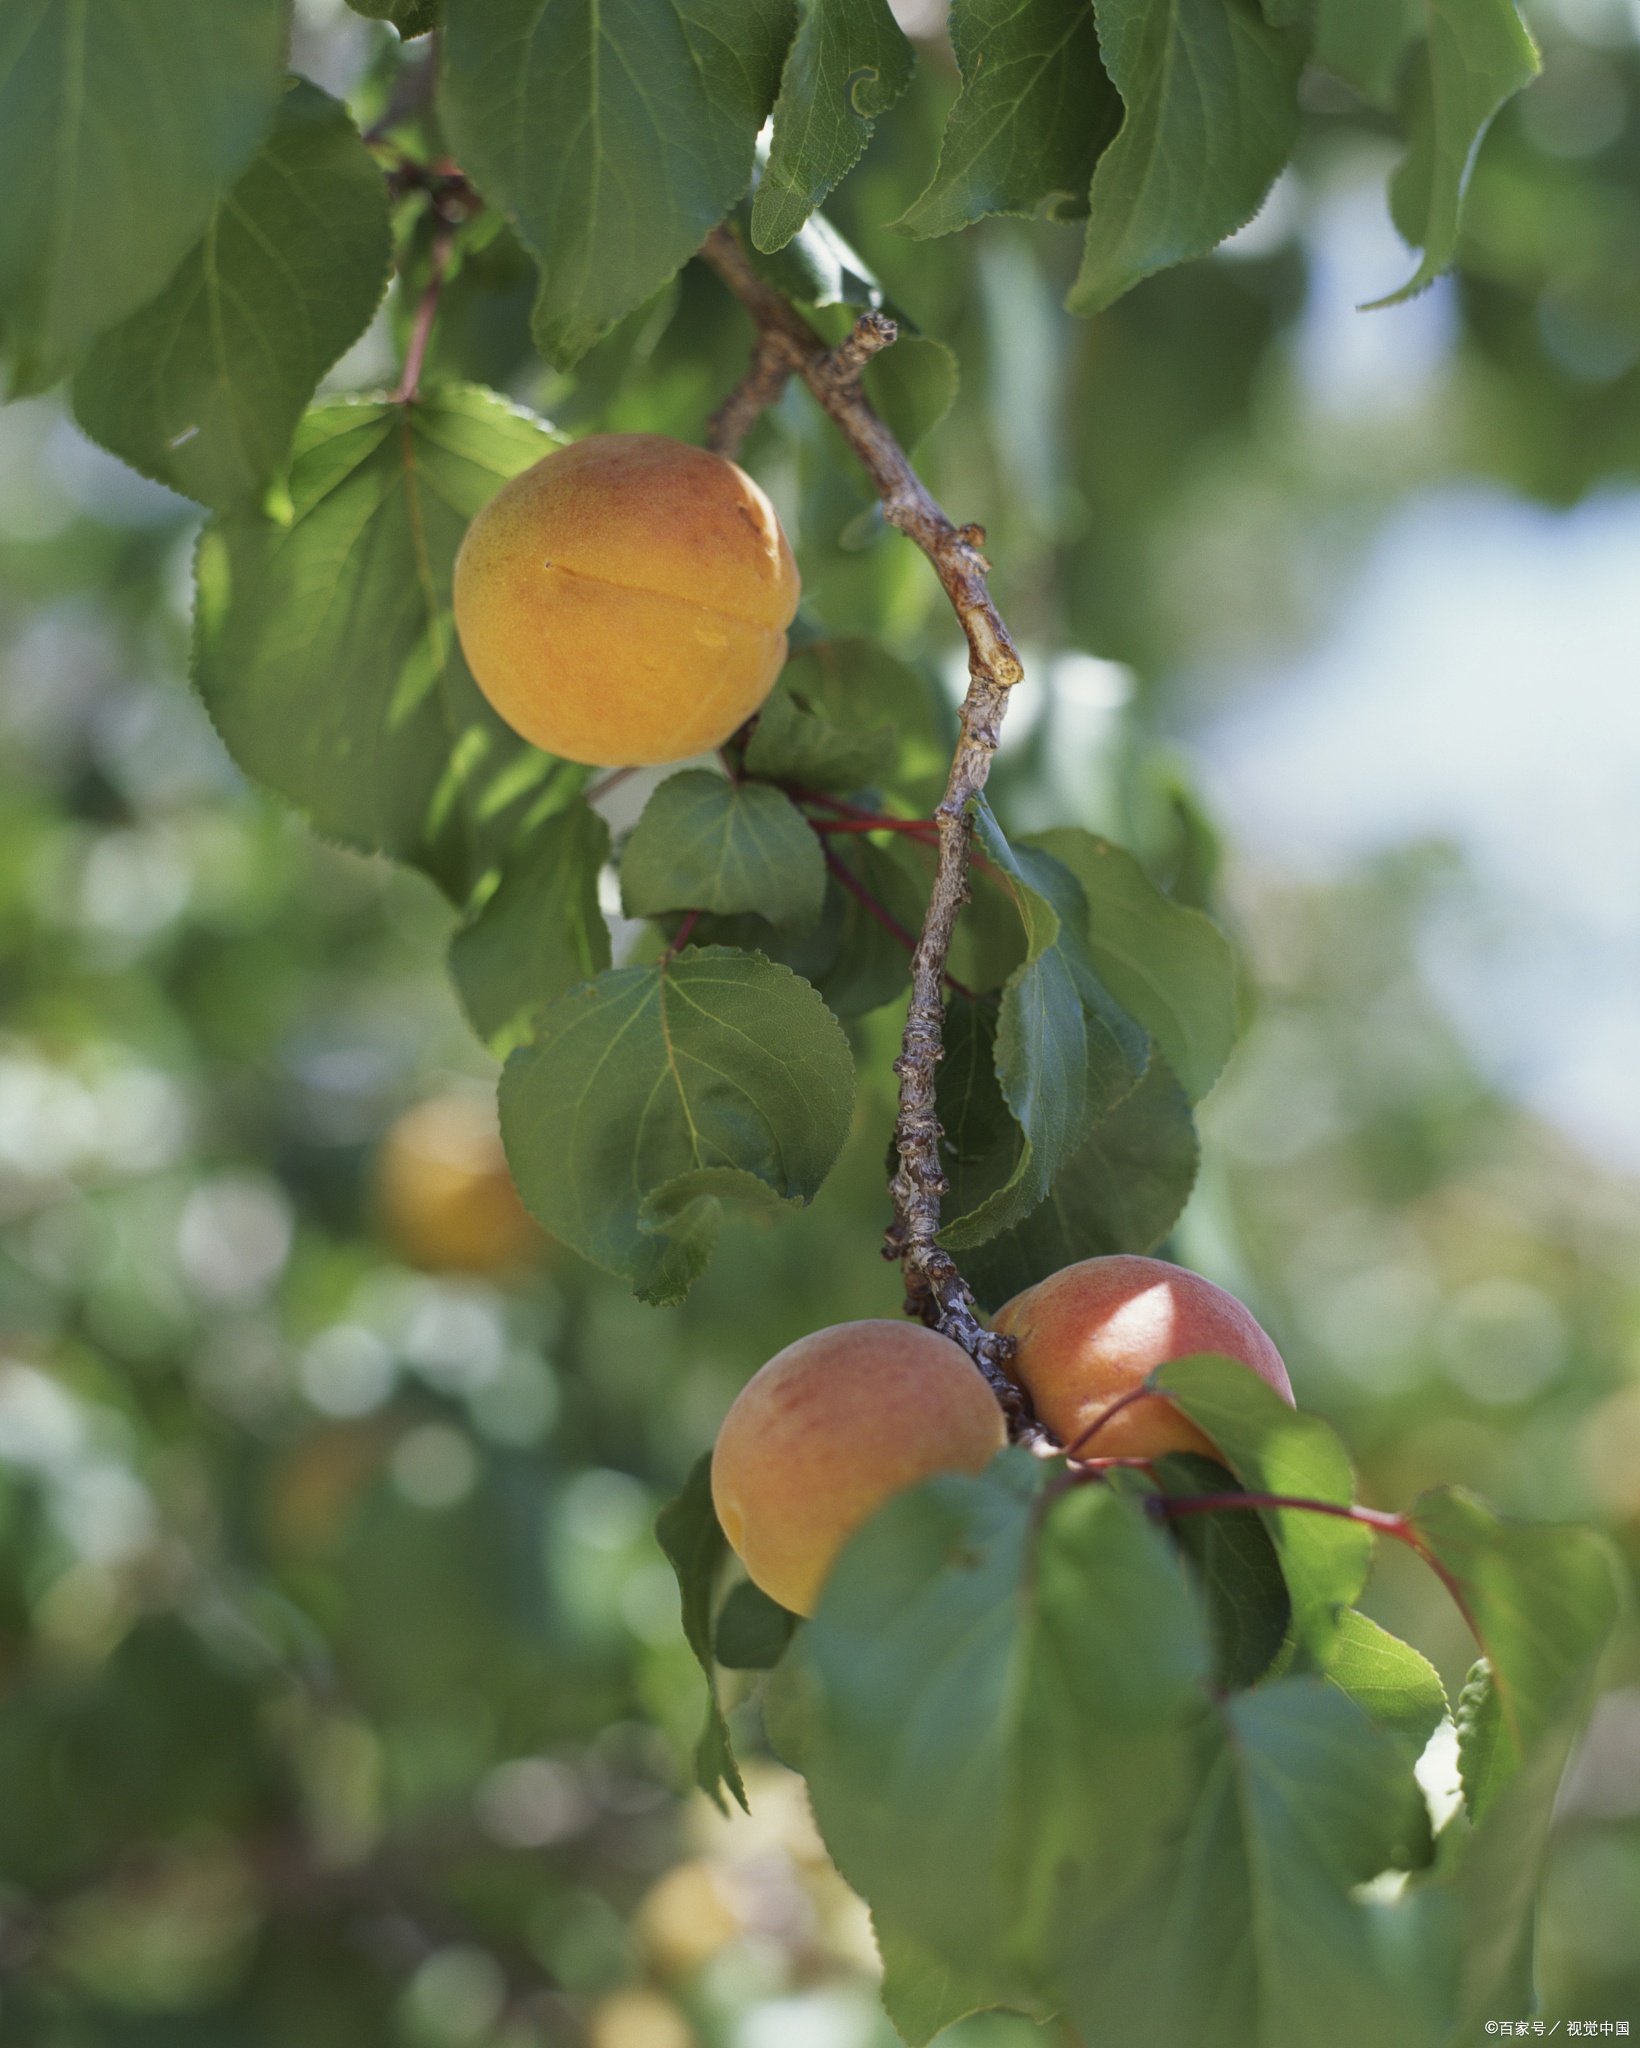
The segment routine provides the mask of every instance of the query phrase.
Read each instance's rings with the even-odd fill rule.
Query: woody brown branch
[[[938,855],[928,910],[912,961],[912,994],[900,1056],[894,1065],[901,1084],[895,1138],[899,1166],[889,1186],[895,1208],[884,1251],[903,1265],[909,1311],[963,1346],[989,1380],[1017,1437],[1038,1434],[1004,1368],[1013,1342],[982,1327],[956,1264],[936,1241],[946,1181],[940,1168],[934,1080],[942,1048],[944,970],[958,915],[966,897],[972,821],[968,807],[985,785],[1009,691],[1024,675],[1016,650],[988,592],[982,528],[953,525],[926,489],[895,438],[864,396],[859,379],[866,362],[896,339],[895,323],[877,311],[863,314],[843,344],[833,349],[753,267],[732,231],[724,227],[710,235],[700,253],[744,304],[758,327],[752,368],[709,425],[710,446],[733,457],[761,409],[777,400],[790,376],[798,375],[826,411],[870,476],[887,522],[906,534],[930,560],[969,644],[969,686],[960,712],[961,732],[945,793],[933,814],[938,830]]]

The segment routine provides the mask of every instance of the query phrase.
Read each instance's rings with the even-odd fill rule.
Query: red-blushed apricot
[[[1030,1395],[1040,1420],[1072,1450],[1107,1410],[1163,1363],[1200,1353],[1216,1353],[1242,1361],[1292,1406],[1294,1398],[1285,1367],[1273,1343],[1243,1304],[1214,1284],[1186,1269],[1152,1258],[1118,1254],[1072,1264],[1011,1299],[993,1318],[992,1328],[1015,1338],[1018,1348],[1009,1373]],[[1086,1443],[1086,1455],[1148,1458],[1175,1451],[1220,1456],[1210,1439],[1164,1397],[1150,1394],[1113,1414]]]
[[[658,434],[597,434],[555,451],[507,483],[473,520],[455,563],[453,601],[457,631],[473,676],[501,717],[534,745],[574,761],[607,766],[662,764],[717,747],[762,704],[786,659],[786,632],[799,602],[799,575],[772,505],[755,481],[723,457]]]
[[[1001,1410],[981,1374],[958,1344],[917,1324],[866,1319],[822,1329],[794,1342],[760,1369],[737,1397],[720,1431],[712,1458],[712,1490],[719,1521],[754,1582],[789,1610],[810,1614],[842,1543],[890,1496],[942,1470],[981,1471],[1007,1438]]]
[[[376,1206],[386,1235],[410,1262],[426,1269],[480,1272],[497,1271],[543,1255],[551,1242],[527,1214],[508,1172],[493,1104],[473,1096],[449,1095],[427,1099],[402,1113],[388,1130],[377,1156],[375,1174]]]

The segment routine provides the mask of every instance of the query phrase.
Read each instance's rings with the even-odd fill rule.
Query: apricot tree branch
[[[972,823],[969,807],[985,785],[1009,690],[1024,674],[1018,655],[988,591],[982,528],[954,526],[923,485],[897,441],[863,395],[859,376],[868,360],[896,339],[895,324],[879,312],[863,313],[846,341],[834,349],[757,273],[732,231],[722,226],[709,236],[700,253],[747,307],[758,333],[751,372],[711,423],[712,446],[733,455],[758,412],[778,395],[789,375],[798,374],[836,425],[878,492],[886,521],[906,534],[930,560],[969,643],[969,686],[961,711],[961,733],[944,796],[935,808],[938,854],[927,915],[912,959],[912,994],[897,1072],[901,1087],[895,1141],[900,1164],[890,1184],[895,1214],[886,1236],[885,1254],[903,1265],[908,1310],[961,1345],[986,1375],[1017,1437],[1043,1435],[1005,1369],[1013,1341],[983,1328],[955,1263],[937,1242],[941,1197],[949,1188],[940,1168],[935,1073],[942,1051],[944,969],[959,912],[968,895],[967,874]]]

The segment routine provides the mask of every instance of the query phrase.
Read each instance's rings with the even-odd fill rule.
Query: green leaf
[[[1293,1410],[1256,1374],[1238,1361],[1206,1355],[1165,1364],[1153,1380],[1208,1435],[1248,1493],[1283,1495],[1346,1506],[1353,1500],[1353,1471],[1341,1441],[1321,1418]],[[1373,1531],[1361,1522],[1303,1508],[1258,1509],[1275,1543],[1293,1606],[1293,1626],[1300,1657],[1322,1671],[1329,1667],[1344,1614],[1364,1585],[1374,1551]]]
[[[1489,1664],[1500,1720],[1501,1770],[1512,1771],[1587,1686],[1595,1662],[1611,1634],[1619,1609],[1619,1569],[1607,1542],[1588,1528],[1511,1522],[1470,1493],[1446,1487],[1420,1497],[1407,1519],[1456,1590]]]
[[[387,21],[395,27],[403,40],[408,41],[430,32],[439,26],[441,15],[441,0],[347,0],[347,4],[356,13],[369,19]]]
[[[858,159],[872,136],[875,121],[899,99],[910,82],[915,54],[883,0],[804,0],[797,34],[786,57],[774,113],[770,151],[752,203],[751,232],[757,246],[766,252],[783,248]]]
[[[723,1812],[728,1810],[721,1790],[725,1786],[749,1812],[744,1786],[732,1752],[728,1731],[718,1700],[712,1648],[711,1613],[715,1582],[729,1547],[716,1515],[710,1485],[711,1453],[706,1453],[696,1462],[681,1494],[658,1513],[655,1524],[655,1535],[678,1579],[685,1636],[705,1676],[708,1694],[708,1719],[696,1752],[697,1781]]]
[[[962,75],[962,89],[948,117],[937,173],[926,190],[894,226],[918,238],[950,233],[990,213],[1041,213],[1061,219],[1085,216],[1096,163],[1122,124],[1123,105],[1100,59],[1093,7],[1085,0],[956,0],[951,17],[952,41]]]
[[[0,322],[8,351],[10,396],[44,390],[69,369],[99,331],[134,311],[157,292],[202,231],[223,189],[238,175],[266,133],[280,99],[287,7],[277,0],[13,0],[0,11],[0,176],[8,198],[0,226]]]
[[[716,1660],[724,1668],[744,1670],[768,1670],[780,1661],[799,1619],[748,1579],[731,1588],[719,1613],[715,1635]]]
[[[1291,151],[1298,129],[1297,81],[1306,55],[1307,31],[1269,27],[1254,0],[1094,0],[1102,59],[1126,106],[1122,129],[1100,159],[1091,186],[1091,214],[1082,266],[1065,303],[1084,316],[1109,306],[1146,275],[1205,253],[1251,218]]]
[[[796,752],[771,758],[773,735],[765,737],[761,718],[746,756],[751,772],[784,777],[827,790],[857,788],[864,783],[902,795],[916,814],[928,815],[944,789],[956,735],[942,699],[924,676],[868,639],[815,640],[791,655],[776,689],[857,748],[873,747],[872,759],[858,781],[842,781],[840,768],[827,771],[833,779],[817,783]],[[775,764],[782,758],[794,761],[790,767]]]
[[[1314,61],[1348,84],[1370,103],[1387,110],[1393,107],[1398,76],[1405,53],[1425,24],[1424,0],[1317,0]]]
[[[1500,1698],[1488,1659],[1481,1658],[1473,1665],[1462,1688],[1454,1718],[1457,1732],[1460,1776],[1465,1805],[1472,1821],[1480,1821],[1516,1772],[1517,1759],[1504,1727]]]
[[[1545,1727],[1517,1770],[1513,1766],[1496,1690],[1480,1676],[1478,1666],[1466,1685],[1468,1729],[1459,1726],[1467,1802],[1480,1814],[1447,1884],[1416,1896],[1411,1903],[1423,1910],[1425,1945],[1456,1965],[1458,2024],[1477,2035],[1486,2017],[1502,2009],[1527,2010],[1536,1999],[1535,1938],[1537,1911],[1555,1801],[1570,1749],[1587,1713],[1588,1687],[1569,1692],[1555,1720]],[[1448,1828],[1462,1829],[1457,1815]]]
[[[797,933],[779,930],[761,916],[749,914],[733,918],[704,917],[693,931],[696,943],[733,945],[777,960],[811,983],[839,1019],[863,1015],[896,999],[908,984],[910,956],[923,915],[928,890],[899,846],[879,847],[862,835],[846,835],[832,843],[821,917],[812,929]],[[873,899],[869,910],[856,890]]]
[[[1370,1912],[1351,1897],[1352,1888],[1394,1865],[1421,1803],[1405,1752],[1340,1691],[1314,1678],[1285,1678],[1229,1698],[1200,1749],[1187,1817],[1138,1885],[1079,1930],[1063,1970],[1069,2020],[1091,2039],[1141,2039],[1157,2048],[1266,2044],[1272,2048],[1435,2048],[1434,2016],[1381,1958]]]
[[[822,309],[834,306],[890,311],[887,296],[872,269],[824,214],[811,215],[793,239],[779,250],[763,251],[752,237],[750,227],[751,202],[736,208],[735,227],[750,265],[768,282],[801,305]]]
[[[789,0],[533,0],[447,0],[440,105],[457,155],[480,189],[513,220],[544,273],[534,321],[537,345],[559,368],[568,368],[623,315],[647,299],[689,258],[745,191],[752,174],[755,138],[776,97],[780,69],[795,23]]]
[[[1027,844],[1042,848],[1069,869],[1081,885],[1088,907],[1088,944],[1096,971],[1119,1003],[1151,1034],[1193,1103],[1207,1093],[1221,1071],[1238,1034],[1235,955],[1220,929],[1200,911],[1178,904],[1155,887],[1134,855],[1092,833],[1069,827],[1029,836]]]
[[[1353,1608],[1341,1616],[1333,1655],[1325,1675],[1360,1706],[1375,1723],[1406,1739],[1418,1755],[1448,1711],[1445,1691],[1436,1669],[1417,1651]]]
[[[871,909],[844,884],[834,869],[828,877],[827,920],[836,915],[836,951],[815,980],[829,1007],[840,1017],[862,1016],[898,998],[909,982],[911,951],[926,908],[927,886],[914,872],[914,860],[899,847],[881,847],[856,834],[831,847],[831,858],[877,906]],[[881,920],[886,916],[897,929],[890,930]]]
[[[206,529],[199,548],[194,677],[213,721],[239,766],[293,803],[319,831],[354,846],[416,863],[461,904],[556,776],[579,775],[528,746],[492,711],[467,672],[449,611],[453,558],[470,519],[502,483],[555,445],[544,424],[488,392],[454,386],[408,405],[340,400],[311,409],[299,428],[290,480],[291,516],[287,524],[247,511],[221,516]]]
[[[898,2036],[912,2048],[921,2048],[959,2020],[995,2004],[992,1986],[980,1971],[967,1975],[877,1913],[872,1916],[873,1933],[884,1967],[879,1997]]]
[[[1456,1713],[1465,1804],[1476,1825],[1454,1815],[1442,1837],[1442,1877],[1411,1892],[1401,1903],[1400,1946],[1423,1957],[1453,2004],[1453,2039],[1468,2037],[1500,2009],[1526,2010],[1535,1996],[1533,1948],[1537,1901],[1557,1788],[1620,1607],[1620,1566],[1606,1542],[1590,1530],[1509,1522],[1472,1496],[1446,1488],[1417,1502],[1408,1520],[1456,1594],[1484,1651],[1465,1684]]]
[[[1135,1087],[1144,1070],[1149,1046],[1143,1032],[1106,992],[1090,962],[1085,941],[1086,906],[1078,883],[1062,866],[1036,849],[1011,850],[982,799],[976,807],[978,840],[1012,898],[1026,933],[1027,957],[1004,984],[996,1031],[996,1074],[1007,1108],[1024,1135],[1008,1179],[941,1230],[942,1242],[953,1251],[982,1242],[1023,1219],[1042,1201],[1063,1163],[1082,1146],[1093,1124]]]
[[[823,791],[857,789],[893,763],[896,737],[894,727],[886,725],[869,732],[844,732],[802,705],[787,687],[776,687],[761,709],[744,757],[748,773]]]
[[[610,967],[610,935],[598,902],[598,878],[611,850],[607,825],[578,798],[525,834],[520,845],[510,849],[497,887],[449,942],[451,971],[470,1022],[498,1059],[530,1036],[534,1015],[544,1004]]]
[[[1206,1650],[1194,1608],[1170,1550],[1137,1510],[1104,1487],[1079,1487],[1055,1502],[1037,1529],[1041,1468],[1020,1452],[1004,1452],[979,1479],[945,1474],[890,1501],[844,1548],[798,1646],[811,1684],[805,1763],[817,1820],[842,1873],[867,1897],[878,1920],[959,1969],[966,1999],[1025,2004],[1010,1934],[1037,1935],[1056,1889],[1093,1889],[1132,1861],[1141,1816],[1176,1802],[1176,1774],[1112,1768],[1124,1745],[1138,1745],[1150,1760],[1205,1708]]]
[[[1418,292],[1448,265],[1456,249],[1463,191],[1480,138],[1501,104],[1538,74],[1538,54],[1512,0],[1424,0],[1428,34],[1408,70],[1402,109],[1412,147],[1391,181],[1391,207],[1396,226],[1407,241],[1423,249],[1422,261],[1409,283],[1377,305],[1395,304]]]
[[[663,1303],[681,1299],[710,1257],[725,1197],[800,1206],[816,1193],[848,1136],[855,1075],[847,1040],[815,991],[787,970],[754,954],[691,948],[651,966],[617,969],[554,1001],[539,1014],[536,1037],[509,1057],[500,1085],[502,1128],[511,1167],[526,1205],[549,1230],[599,1265],[630,1280],[642,1298]]]
[[[103,334],[73,381],[75,417],[87,433],[139,471],[218,509],[256,499],[286,471],[298,422],[323,374],[369,324],[385,289],[391,252],[385,182],[344,107],[303,79],[289,83],[273,133],[212,214],[203,234],[156,300]]]
[[[999,1005],[993,998],[977,999],[952,991],[946,997],[941,1059],[935,1071],[936,1112],[941,1131],[940,1164],[949,1186],[941,1208],[947,1227],[975,1209],[1009,1181],[1018,1167],[1025,1140],[1010,1111],[997,1078],[995,1051]],[[975,1247],[972,1255],[983,1272],[987,1247]],[[993,1243],[1007,1243],[1013,1233],[1005,1233]],[[965,1257],[964,1272],[968,1278],[969,1259]]]
[[[990,1311],[1065,1266],[1087,1258],[1121,1252],[1145,1254],[1154,1251],[1177,1220],[1195,1182],[1201,1154],[1188,1102],[1163,1059],[1154,1054],[1139,1085],[1098,1123],[1082,1147],[1062,1166],[1045,1200],[1021,1222],[964,1254],[963,1273],[981,1306]],[[938,1073],[942,1123],[951,1049],[947,1032],[947,1056]],[[968,1189],[972,1170],[959,1169],[952,1182]]]
[[[807,929],[819,918],[827,877],[820,840],[788,797],[764,783],[736,784],[712,771],[686,770],[667,778],[653,791],[620,860],[624,914],[634,919],[693,909],[728,915],[755,911],[779,928]]]
[[[1004,1453],[979,1479],[947,1473],[890,1500],[844,1547],[799,1642],[816,1686],[806,1772],[817,1823],[840,1870],[878,1913],[946,1956],[967,1945],[982,1959],[1002,1897],[1009,1812],[1010,1710],[1020,1682],[1019,1598],[1029,1556],[1030,1507],[1043,1477],[1018,1453]]]
[[[1256,1683],[1270,1669],[1282,1647],[1291,1618],[1291,1604],[1272,1539],[1256,1513],[1186,1516],[1171,1523],[1173,1535],[1190,1564],[1202,1595],[1213,1649],[1215,1682],[1223,1689],[1241,1689]],[[1184,1495],[1237,1490],[1233,1475],[1212,1460],[1189,1453],[1174,1453],[1156,1461],[1155,1476],[1165,1494]]]

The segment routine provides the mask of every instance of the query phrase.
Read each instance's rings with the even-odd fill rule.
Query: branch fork
[[[968,899],[967,877],[973,824],[970,805],[984,789],[1011,687],[1024,677],[1020,658],[988,591],[983,528],[954,525],[927,491],[895,438],[862,393],[860,372],[898,335],[894,322],[878,311],[864,312],[843,342],[833,349],[754,268],[733,232],[721,226],[708,237],[700,253],[747,308],[758,330],[751,368],[709,424],[709,446],[732,458],[761,411],[778,400],[791,376],[798,375],[836,425],[877,489],[885,519],[914,542],[931,562],[969,644],[969,686],[960,712],[961,732],[945,793],[932,815],[939,837],[930,904],[912,959],[912,994],[900,1056],[894,1064],[901,1086],[895,1140],[900,1166],[889,1184],[895,1210],[883,1253],[903,1266],[908,1312],[961,1345],[991,1384],[1016,1439],[1040,1439],[1044,1435],[1006,1369],[1014,1341],[984,1329],[956,1263],[937,1242],[941,1198],[949,1188],[940,1166],[934,1078],[942,1047],[944,970],[960,908]]]

